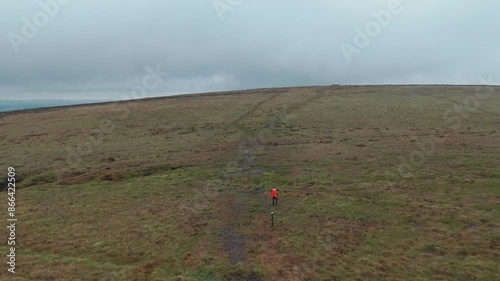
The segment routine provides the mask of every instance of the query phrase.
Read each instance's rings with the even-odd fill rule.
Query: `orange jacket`
[[[276,189],[272,189],[272,193],[271,191],[272,197],[276,197],[277,198],[278,197],[278,193]]]

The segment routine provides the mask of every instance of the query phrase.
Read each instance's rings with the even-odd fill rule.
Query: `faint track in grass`
[[[239,199],[233,194],[228,200],[230,205],[227,217],[227,227],[223,229],[224,245],[224,249],[227,251],[230,262],[234,266],[238,264],[248,265],[244,246],[246,237],[238,232],[238,225],[244,221],[245,211],[245,203],[249,202],[247,196],[254,196],[261,190],[257,189],[254,191],[237,193],[243,194],[243,198]],[[274,118],[280,119],[285,116],[290,114],[324,97],[331,87],[324,87],[318,93],[290,105],[281,116],[275,116]],[[262,106],[269,101],[276,98],[280,93],[278,92],[269,98],[259,102],[244,114],[230,123],[230,125],[235,126],[247,136],[244,139],[246,145],[248,136],[256,136],[256,132],[250,132],[238,123],[250,116]],[[245,171],[254,171],[251,167],[255,159],[246,155],[246,150],[243,150],[245,160],[245,166],[243,167]],[[259,280],[253,271],[247,276],[246,280],[251,281],[255,281]],[[237,202],[240,200],[246,200],[244,203]],[[228,276],[229,280],[233,280],[231,276]],[[269,124],[272,124],[272,119]],[[339,87],[335,87],[337,90]],[[261,170],[257,172],[263,172]]]

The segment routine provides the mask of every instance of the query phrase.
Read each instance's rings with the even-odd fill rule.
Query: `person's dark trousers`
[[[278,198],[277,197],[273,197],[272,200],[272,205],[277,205],[278,201]]]

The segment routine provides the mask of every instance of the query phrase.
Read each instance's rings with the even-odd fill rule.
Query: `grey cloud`
[[[358,54],[348,64],[339,46],[341,42],[353,43],[356,27],[362,28],[373,19],[371,12],[386,8],[389,0],[340,1],[314,0],[310,1],[260,0],[244,0],[221,20],[214,9],[212,0],[140,1],[73,1],[61,6],[59,12],[26,44],[20,44],[18,55],[14,52],[8,38],[9,33],[21,34],[23,16],[29,19],[41,9],[37,2],[25,1],[5,1],[0,4],[0,99],[14,97],[31,98],[101,98],[118,99],[140,83],[146,74],[145,67],[160,64],[162,69],[170,74],[159,87],[150,92],[150,96],[263,87],[329,84],[435,83],[450,84],[479,84],[478,76],[490,74],[499,81],[500,39],[496,34],[500,26],[496,12],[500,7],[500,2],[491,0],[479,1],[419,1],[401,0],[404,9]]]

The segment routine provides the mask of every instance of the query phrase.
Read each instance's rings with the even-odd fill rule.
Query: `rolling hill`
[[[500,227],[500,97],[497,86],[424,86],[328,86],[264,89],[158,98],[135,101],[0,113],[0,166],[6,179],[8,166],[16,169],[16,275],[1,270],[1,280],[494,280],[499,277]],[[271,206],[270,191],[273,187],[279,190],[279,205]],[[0,252],[7,256],[10,247],[3,241]],[[10,235],[3,226],[2,237]],[[271,211],[275,216],[271,227]]]

